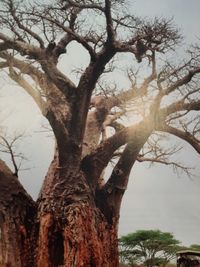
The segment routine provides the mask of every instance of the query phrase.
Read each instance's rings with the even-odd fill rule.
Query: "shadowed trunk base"
[[[99,267],[103,266],[108,267],[118,266],[118,252],[117,231],[116,226],[108,224],[103,216],[98,209],[91,208],[86,204],[78,203],[69,205],[66,212],[65,219],[59,220],[55,218],[50,214],[46,214],[41,217],[40,222],[39,240],[38,247],[37,267],[81,267]]]
[[[33,267],[34,263],[34,256],[33,251],[36,245],[36,240],[32,237],[33,231],[33,226],[34,218],[36,210],[36,206],[29,195],[25,191],[17,179],[12,173],[6,165],[0,159],[0,267]]]
[[[117,235],[118,219],[113,218],[108,221],[100,209],[96,206],[93,194],[89,190],[85,179],[83,173],[79,173],[77,177],[72,176],[71,183],[66,178],[67,184],[56,187],[59,192],[52,190],[55,194],[49,194],[45,195],[45,186],[43,189],[43,193],[38,201],[38,206],[32,201],[18,181],[8,169],[0,169],[0,186],[1,190],[0,199],[0,267],[118,267],[118,244]],[[53,184],[58,177],[56,173],[56,168],[52,168],[55,170],[50,172]],[[76,177],[79,181],[75,191],[69,191],[75,188],[73,182]]]

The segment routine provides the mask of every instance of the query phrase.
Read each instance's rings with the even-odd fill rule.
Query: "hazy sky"
[[[143,169],[139,163],[133,168],[128,190],[123,201],[123,208],[121,214],[120,229],[120,233],[123,234],[140,229],[160,229],[164,231],[169,231],[174,233],[177,239],[181,240],[183,244],[188,245],[194,243],[200,243],[200,232],[199,228],[200,220],[200,208],[199,204],[200,198],[200,170],[199,166],[200,158],[193,149],[192,149],[184,142],[184,159],[192,165],[196,167],[196,177],[190,179],[184,175],[178,178],[169,168],[162,166],[157,166],[150,169]],[[131,1],[133,10],[139,15],[150,17],[156,16],[174,18],[175,22],[185,37],[184,44],[189,44],[192,42],[197,42],[197,37],[200,37],[199,27],[200,23],[200,1],[198,0],[137,0]]]
[[[196,167],[196,177],[190,179],[184,175],[177,177],[168,167],[160,166],[156,166],[150,169],[145,164],[136,164],[133,169],[128,189],[123,201],[119,230],[120,235],[128,233],[140,229],[159,229],[165,231],[173,232],[176,238],[182,241],[186,245],[194,243],[200,243],[200,232],[199,228],[200,220],[200,207],[198,203],[200,202],[200,168],[198,168],[200,158],[188,145],[184,143],[184,152],[181,157],[192,165]],[[23,166],[30,167],[29,171],[21,172],[21,180],[24,185],[32,196],[36,197],[52,156],[53,152],[53,143],[52,138],[48,137],[46,133],[39,133],[41,124],[46,122],[41,117],[37,108],[30,98],[16,86],[10,84],[3,87],[0,92],[1,99],[0,106],[0,120],[4,119],[2,124],[6,125],[9,131],[17,131],[20,129],[26,130],[27,137],[21,147],[25,154],[30,159]],[[130,0],[131,7],[138,15],[150,17],[156,16],[173,17],[176,24],[182,31],[186,39],[185,43],[195,42],[200,35],[199,31],[200,19],[200,0]],[[77,58],[73,59],[78,61],[79,57],[77,52]],[[4,85],[8,81],[2,81]]]

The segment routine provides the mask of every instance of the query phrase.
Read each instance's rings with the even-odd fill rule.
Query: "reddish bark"
[[[91,191],[87,185],[82,172],[77,176],[83,183],[79,182],[80,189],[85,186],[89,189],[84,191],[83,195],[77,187],[75,192],[67,181],[63,187],[58,186],[56,192],[60,191],[60,195],[49,195],[48,186],[43,186],[43,191],[38,202],[39,206],[37,218],[35,216],[36,206],[29,196],[27,195],[17,179],[12,174],[2,162],[1,166],[0,179],[1,192],[0,203],[1,207],[0,218],[1,231],[0,248],[0,267],[54,267],[63,266],[67,267],[76,266],[96,266],[118,266],[118,247],[117,234],[118,218],[113,218],[109,221],[104,208],[105,215],[97,205]],[[55,168],[55,161],[53,161],[47,177],[51,177],[52,181],[54,180],[58,171],[63,175],[62,171]],[[9,185],[12,193],[7,193]],[[64,171],[67,175],[68,172]]]
[[[103,210],[98,205],[99,200],[95,199],[94,193],[89,186],[84,173],[80,170],[77,175],[75,170],[56,168],[56,157],[51,165],[42,190],[39,200],[39,208],[38,212],[39,220],[39,235],[37,259],[36,266],[52,267],[55,266],[64,266],[68,267],[75,266],[118,266],[118,246],[117,235],[118,217],[111,216],[111,221],[108,215],[109,211],[109,206],[104,205]]]
[[[35,214],[36,207],[30,196],[27,194],[17,179],[17,177],[13,175],[6,165],[0,160],[0,186],[1,190],[0,197],[0,267],[20,267],[24,266],[29,267],[33,266],[33,256],[32,252],[35,245],[35,241],[33,237],[33,222]]]
[[[104,266],[118,266],[117,241],[117,232],[116,226],[108,224],[105,218],[98,209],[91,208],[89,205],[81,203],[68,205],[67,212],[65,219],[54,218],[52,214],[46,214],[41,217],[40,222],[39,242],[38,245],[37,267],[42,266],[46,267],[59,266],[67,266],[65,267],[78,266],[82,267],[93,266],[97,267]]]
[[[124,151],[111,176],[107,183],[99,188],[97,183],[99,175],[101,174],[100,168],[92,168],[92,174],[88,165],[95,166],[90,158],[89,162],[81,159],[77,165],[79,155],[77,154],[67,157],[65,154],[65,160],[61,159],[57,150],[46,177],[36,206],[29,196],[27,195],[17,179],[9,172],[2,172],[3,180],[1,182],[6,191],[10,187],[10,193],[5,201],[5,205],[11,204],[5,214],[8,216],[5,223],[1,223],[4,235],[1,243],[3,259],[2,266],[19,267],[69,267],[106,266],[104,267],[118,266],[118,250],[117,231],[121,200],[126,188],[130,171],[133,164],[139,151],[146,141],[151,131],[151,126],[144,129],[145,123],[142,124],[143,134],[134,133],[137,137],[134,143],[130,143]],[[127,137],[130,133],[122,131],[121,143],[126,141]],[[9,226],[10,220],[14,220],[14,228]],[[8,261],[7,253],[11,254]],[[5,242],[8,242],[9,247],[6,247]],[[64,165],[60,165],[64,162],[69,164]],[[2,194],[1,202],[4,203]],[[96,157],[92,158],[95,162]],[[106,156],[103,160],[107,160]],[[12,241],[10,237],[12,234]]]

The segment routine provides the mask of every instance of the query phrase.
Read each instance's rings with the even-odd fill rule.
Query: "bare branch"
[[[61,54],[66,52],[65,49],[66,45],[72,40],[75,40],[83,46],[89,53],[91,57],[91,60],[94,61],[96,56],[94,51],[85,38],[76,33],[74,30],[69,27],[67,27],[65,26],[55,19],[52,18],[45,15],[45,16],[41,14],[35,14],[35,16],[37,16],[42,19],[47,21],[57,26],[65,32],[68,33],[59,41],[58,45],[53,48],[52,53],[56,57],[57,57]]]
[[[194,101],[194,100],[188,103],[185,103],[185,99],[184,98],[178,101],[173,103],[165,108],[162,108],[160,111],[160,118],[163,117],[163,118],[174,113],[181,111],[199,111],[200,109],[200,100]]]
[[[70,0],[63,0],[63,2],[68,2],[61,8],[64,10],[65,10],[71,7],[77,7],[81,9],[94,9],[98,10],[102,12],[104,12],[104,8],[100,5],[93,3],[90,4],[80,3]]]
[[[13,165],[14,170],[14,174],[17,178],[20,169],[22,160],[26,159],[25,158],[24,155],[20,153],[17,153],[13,150],[15,150],[15,143],[19,141],[23,136],[23,134],[18,134],[20,135],[17,135],[9,141],[8,140],[5,136],[1,135],[0,136],[0,152],[9,154],[11,158],[11,161]],[[19,165],[17,162],[17,158],[20,159]]]
[[[144,140],[148,138],[152,131],[154,126],[153,127],[153,122],[147,118],[145,120],[137,124],[130,127],[127,127],[120,131],[115,134],[107,139],[101,144],[97,147],[97,149],[87,156],[82,160],[82,168],[85,172],[90,174],[90,179],[91,178],[91,174],[94,170],[94,175],[93,180],[98,178],[105,167],[106,167],[113,155],[116,150],[123,145],[130,142],[136,144],[134,145],[140,146],[140,150],[144,144]]]
[[[73,94],[75,92],[76,86],[72,81],[57,68],[54,62],[55,61],[50,60],[49,61],[45,61],[41,62],[42,67],[44,71],[49,79],[51,81],[55,84],[66,97],[69,95]]]
[[[192,134],[188,132],[185,132],[181,130],[165,124],[158,126],[157,130],[164,131],[174,135],[186,141],[187,142],[200,154],[200,140],[199,140]]]
[[[133,165],[137,159],[137,156],[142,147],[146,141],[148,137],[144,138],[142,143],[137,143],[133,141],[133,142],[127,144],[124,150],[121,155],[119,160],[115,166],[111,175],[104,187],[103,190],[107,191],[110,195],[112,193],[116,194],[116,189],[120,190],[123,194],[126,189],[127,189],[128,180],[131,169]]]
[[[14,5],[13,0],[7,0],[7,4],[9,9],[8,11],[12,16],[18,27],[27,33],[35,39],[37,40],[40,45],[41,48],[44,48],[44,43],[42,39],[41,39],[39,35],[34,32],[29,28],[25,27],[21,22],[16,12],[17,10],[15,6]]]
[[[158,163],[159,164],[170,166],[172,167],[175,173],[179,173],[180,171],[185,173],[187,176],[191,176],[191,171],[193,168],[185,166],[180,163],[173,161],[168,161],[160,159],[155,158],[151,158],[145,157],[138,155],[137,160],[139,162],[150,162],[150,164]]]
[[[29,58],[36,59],[42,59],[43,57],[43,51],[39,48],[32,45],[30,45],[21,41],[18,41],[9,37],[2,33],[0,33],[0,40],[4,41],[1,43],[0,44],[0,50],[3,51],[1,50],[13,49],[17,51],[23,56],[27,55]]]
[[[10,66],[9,67],[9,75],[12,80],[13,80],[20,86],[32,97],[39,108],[41,112],[45,117],[47,112],[47,107],[46,102],[42,99],[41,92],[39,90],[35,90],[20,74],[16,74],[18,73]]]
[[[107,44],[108,42],[110,46],[113,42],[115,37],[115,35],[113,27],[113,22],[111,12],[111,0],[105,0],[105,13],[107,28]]]
[[[176,89],[179,88],[179,87],[189,83],[195,74],[196,74],[200,73],[200,68],[197,68],[189,70],[188,74],[183,77],[184,78],[179,79],[173,84],[163,91],[163,93],[167,95],[172,92]]]

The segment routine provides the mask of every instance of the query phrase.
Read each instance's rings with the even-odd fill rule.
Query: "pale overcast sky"
[[[159,229],[166,231],[173,232],[176,238],[182,241],[185,246],[194,243],[200,244],[200,232],[199,228],[200,222],[200,168],[198,168],[200,162],[200,158],[193,149],[190,148],[187,144],[183,143],[185,149],[184,160],[191,163],[191,165],[196,166],[196,177],[190,179],[184,175],[178,178],[169,168],[160,165],[150,169],[145,169],[138,163],[133,169],[128,190],[123,201],[123,208],[121,214],[120,227],[120,234],[125,234],[140,229]],[[200,0],[135,0],[130,2],[137,15],[149,17],[155,16],[173,18],[176,24],[181,30],[185,38],[184,44],[189,44],[193,42],[197,42],[197,38],[200,37],[199,24],[200,26]]]
[[[120,235],[128,233],[140,229],[159,229],[165,231],[173,232],[176,238],[182,241],[185,246],[194,243],[200,244],[200,232],[199,228],[200,220],[200,168],[199,167],[200,157],[185,143],[185,152],[182,158],[187,162],[196,167],[196,177],[190,179],[184,175],[177,177],[168,167],[160,166],[156,166],[150,169],[143,164],[136,164],[133,169],[128,189],[123,201],[119,230]],[[29,159],[24,166],[31,167],[29,171],[21,172],[21,180],[24,185],[32,196],[36,198],[47,169],[52,157],[54,145],[52,139],[44,133],[38,133],[41,123],[46,121],[41,116],[35,105],[29,97],[17,87],[11,84],[3,87],[0,92],[1,99],[0,106],[1,113],[0,114],[2,124],[7,125],[8,129],[13,132],[21,129],[26,130],[27,135],[33,134],[25,139],[21,148]],[[176,24],[181,30],[186,38],[185,43],[195,42],[200,35],[199,31],[200,19],[200,0],[130,0],[131,7],[136,13],[136,15],[151,17],[155,16],[162,17],[173,17]],[[78,57],[73,61],[79,61]],[[8,82],[4,81],[4,85]]]

